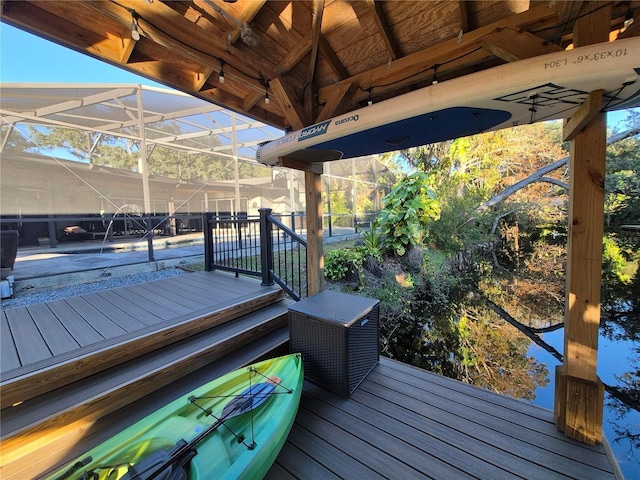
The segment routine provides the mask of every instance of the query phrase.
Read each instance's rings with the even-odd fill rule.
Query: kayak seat
[[[186,480],[187,476],[186,467],[197,453],[194,449],[178,454],[179,450],[186,445],[186,441],[179,441],[172,450],[168,451],[163,449],[157,450],[140,461],[136,464],[129,467],[125,475],[123,475],[119,480],[145,480],[152,478],[159,480]],[[168,466],[166,465],[176,454],[179,457]],[[161,472],[153,476],[162,466],[166,466]]]

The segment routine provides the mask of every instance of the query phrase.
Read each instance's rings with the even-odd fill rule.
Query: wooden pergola
[[[640,1],[379,1],[299,0],[295,1],[233,0],[162,0],[1,1],[1,21],[279,128],[296,130],[364,106],[369,99],[378,102],[430,84],[436,78],[443,81],[511,62],[565,49],[640,35],[640,14]],[[564,363],[557,371],[555,410],[558,428],[571,437],[590,443],[602,441],[603,387],[596,374],[602,251],[606,123],[595,91],[588,102],[565,125],[564,139],[571,140],[569,235]],[[303,163],[293,164],[283,161],[283,165],[306,171],[307,218],[317,220],[308,224],[308,268],[309,295],[323,289],[321,180],[322,165]]]

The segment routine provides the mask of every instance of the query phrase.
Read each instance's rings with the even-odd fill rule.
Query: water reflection
[[[640,434],[640,412],[630,409],[622,418],[618,418],[618,412],[611,406],[611,401],[607,395],[605,401],[604,422],[603,427],[605,436],[609,442],[626,479],[640,478],[640,451],[633,447],[628,438],[621,438],[615,441],[619,436],[616,431],[624,430],[636,434]],[[634,354],[634,349],[640,348],[640,343],[626,340],[612,340],[601,335],[599,339],[598,356],[598,374],[602,381],[611,385],[620,384],[616,377],[628,372],[631,367],[631,360]],[[554,374],[557,361],[547,352],[537,345],[533,344],[530,349],[530,354],[548,366],[550,381],[548,385],[537,389],[534,404],[553,411],[554,399]],[[543,339],[549,344],[562,351],[563,347],[563,329],[545,334]]]

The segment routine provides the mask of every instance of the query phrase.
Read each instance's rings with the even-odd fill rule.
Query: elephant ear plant
[[[428,234],[428,227],[430,223],[439,219],[440,215],[440,206],[436,198],[435,192],[428,185],[429,179],[428,174],[417,171],[400,182],[384,197],[384,206],[377,219],[379,223],[383,249],[392,251],[400,257],[406,254],[410,247],[422,245],[423,240]]]

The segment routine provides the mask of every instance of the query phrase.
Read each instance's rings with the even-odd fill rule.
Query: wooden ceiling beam
[[[324,10],[325,0],[314,0],[314,8],[312,22],[312,32],[311,53],[307,73],[306,81],[307,85],[312,85],[315,72],[320,38],[321,36],[321,30],[323,14]]]
[[[137,43],[130,35],[130,30],[128,29],[122,32],[121,36],[114,40],[119,44],[119,63],[123,64],[127,64],[134,50]]]
[[[565,124],[563,128],[563,141],[571,141],[588,125],[595,116],[599,114],[602,106],[603,90],[595,90],[590,93],[587,99],[570,119]]]
[[[199,92],[203,88],[210,76],[214,73],[215,69],[211,67],[206,67],[202,69],[202,72],[194,72],[194,83],[192,88],[194,92]]]
[[[176,53],[197,63],[215,68],[220,68],[220,58],[230,67],[225,70],[225,76],[231,76],[239,83],[253,90],[264,91],[263,85],[253,77],[258,77],[259,71],[267,66],[259,57],[250,50],[243,51],[241,55],[231,55],[224,49],[224,45],[218,45],[211,41],[211,32],[203,28],[193,28],[193,23],[162,2],[145,3],[134,0],[123,0],[119,3],[126,8],[132,8],[140,15],[139,24],[143,33],[155,42],[169,50],[172,54]],[[126,15],[126,10],[111,2],[92,0],[84,3],[102,13],[122,16],[117,10],[122,10]],[[199,45],[197,50],[190,45]],[[256,76],[251,76],[254,71]]]
[[[264,99],[264,94],[257,92],[251,92],[244,98],[244,107],[243,111],[248,112],[260,101]]]
[[[432,77],[433,73],[430,69],[435,65],[439,65],[439,75],[444,64],[449,69],[453,63],[469,63],[470,58],[483,56],[474,51],[480,47],[480,43],[484,38],[497,30],[512,27],[525,29],[532,24],[538,26],[555,22],[557,15],[557,8],[545,4],[533,8],[522,13],[510,16],[465,34],[463,42],[459,43],[457,38],[450,39],[435,46],[404,57],[392,62],[390,70],[385,64],[346,79],[349,83],[353,83],[365,88],[377,85],[382,85],[375,90],[376,95],[395,91],[399,88],[426,81]],[[321,100],[329,97],[331,90],[334,86],[326,86],[320,89],[319,96]],[[354,101],[361,101],[367,98],[367,92],[359,92],[354,97]]]
[[[320,52],[329,64],[340,81],[341,80],[349,77],[349,72],[336,54],[324,35],[321,35],[320,38],[320,45],[319,43]]]
[[[484,48],[496,56],[507,62],[511,62],[533,57],[539,55],[561,51],[564,49],[528,32],[511,27],[499,30],[485,37],[481,42]]]
[[[323,107],[320,113],[316,118],[313,123],[319,123],[342,113],[348,110],[348,106],[358,89],[356,84],[346,82],[342,82],[336,85],[332,95],[327,98]]]
[[[313,39],[312,32],[308,32],[300,43],[298,49],[291,49],[283,59],[279,63],[275,69],[278,75],[283,75],[287,73],[307,55],[311,51],[313,44]]]
[[[366,0],[367,6],[369,7],[384,43],[387,51],[392,60],[396,60],[402,56],[401,51],[383,8],[383,2],[372,0]]]
[[[267,0],[253,0],[248,2],[243,2],[243,8],[238,17],[239,21],[247,24],[251,23],[263,7]],[[239,38],[241,33],[240,28],[231,34],[230,40],[230,44],[233,45]]]
[[[471,28],[469,22],[468,2],[465,0],[459,0],[458,3],[460,15],[460,19],[461,29],[464,34],[472,29]]]
[[[270,86],[274,96],[279,103],[282,109],[284,118],[292,128],[297,130],[311,124],[311,119],[305,118],[305,112],[301,102],[296,97],[294,89],[279,77],[270,80]]]
[[[29,2],[2,1],[2,15],[3,21],[41,36],[61,45],[72,47],[112,62],[118,62],[120,57],[120,47],[113,44],[110,40],[95,32],[79,26],[62,17],[56,15],[39,7],[47,6],[47,2],[43,2],[37,6]]]

